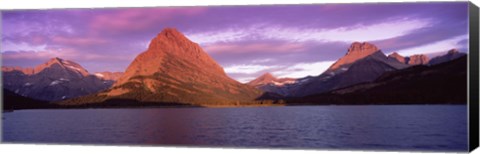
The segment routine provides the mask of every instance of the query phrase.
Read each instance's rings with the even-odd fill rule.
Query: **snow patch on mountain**
[[[98,77],[103,78],[105,76],[103,74],[99,73],[95,73],[94,75]]]

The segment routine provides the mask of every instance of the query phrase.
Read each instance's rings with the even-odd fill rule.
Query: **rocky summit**
[[[374,54],[372,53],[376,52],[380,50],[374,45],[367,42],[359,43],[361,42],[355,42],[350,45],[350,46],[347,51],[347,53],[343,57],[336,61],[333,65],[328,68],[328,71],[334,71],[339,69],[342,67],[346,68],[347,67],[358,60],[364,58],[369,55]]]
[[[410,65],[425,65],[429,63],[429,59],[426,55],[420,54],[415,54],[417,55],[408,56],[410,57],[406,58],[406,63]]]
[[[407,64],[411,66],[418,65],[426,65],[428,64],[430,60],[429,60],[428,56],[427,56],[423,54],[417,54],[405,57],[401,55],[396,52],[392,53],[393,54],[388,55],[388,58],[393,61],[397,61],[401,63]]]
[[[391,53],[393,54],[388,55],[388,58],[392,60],[395,60],[401,63],[406,63],[406,60],[404,56],[402,56],[396,52]]]

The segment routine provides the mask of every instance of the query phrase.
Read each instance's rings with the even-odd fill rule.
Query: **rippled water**
[[[21,110],[3,114],[3,142],[30,143],[106,144],[153,145],[169,145],[223,147],[266,147],[332,149],[362,149],[440,151],[467,151],[467,105],[369,105],[367,106],[304,106],[270,107],[218,108],[161,108],[139,109],[67,109],[45,110]]]

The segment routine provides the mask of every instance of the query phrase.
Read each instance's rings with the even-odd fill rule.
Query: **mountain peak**
[[[257,88],[265,92],[269,92],[278,94],[282,95],[286,95],[285,90],[284,88],[283,91],[281,87],[282,87],[293,84],[297,82],[297,79],[291,78],[277,78],[271,74],[272,73],[267,72],[255,79],[246,84]]]
[[[409,56],[406,61],[407,64],[412,65],[421,65],[428,64],[430,59],[425,55],[423,54],[414,54],[416,55]]]
[[[266,73],[265,73],[257,78],[247,83],[248,85],[255,86],[263,84],[266,84],[277,80],[277,78],[272,75],[272,74],[268,72]]]
[[[36,99],[50,101],[56,101],[91,94],[108,88],[114,82],[103,82],[98,78],[89,75],[88,71],[84,69],[81,65],[72,61],[62,59],[58,57],[50,58],[46,61],[32,68],[26,68],[17,67],[1,69],[6,71],[4,81],[7,81],[5,88],[10,90],[14,90],[15,92],[24,96]],[[13,74],[8,73],[12,70],[15,71],[21,71],[25,75],[17,75],[17,72],[12,72]]]
[[[353,42],[350,46],[348,50],[347,55],[354,53],[364,54],[368,54],[368,55],[373,53],[374,52],[379,50],[376,46],[367,42]]]
[[[187,38],[180,32],[175,28],[166,28],[164,29],[157,35],[157,39],[162,39],[179,40],[183,40]]]
[[[151,75],[157,72],[170,70],[174,68],[185,69],[180,66],[190,66],[187,68],[192,69],[201,70],[216,74],[226,75],[222,67],[201,48],[198,44],[191,41],[180,32],[174,28],[164,28],[156,37],[152,39],[147,50],[138,55],[131,64],[131,67],[140,67],[129,69],[130,65],[125,74],[125,78],[120,78],[117,84],[119,85],[125,83],[131,77],[138,75]]]
[[[181,32],[180,32],[175,28],[174,28],[169,27],[165,28],[159,33],[163,34],[161,33],[168,34],[166,33],[175,34],[181,34]]]
[[[396,52],[394,52],[390,54],[389,53],[388,57],[404,57],[402,56],[398,53]]]
[[[271,78],[275,79],[275,77],[269,72],[265,73],[260,77],[267,78]]]
[[[174,28],[165,28],[151,41],[147,50],[137,55],[127,68],[125,72],[105,94],[108,99],[118,97],[127,98],[135,101],[144,102],[155,102],[162,103],[169,102],[193,104],[239,103],[252,101],[262,93],[256,89],[238,82],[228,77],[222,67],[201,48],[198,44],[191,41]]]
[[[65,60],[62,60],[64,59],[57,57],[53,57],[55,58],[52,58],[45,63],[45,65],[49,67],[50,66],[56,64],[58,64],[63,67],[65,64]]]
[[[431,65],[434,65],[446,62],[451,61],[455,59],[459,58],[467,54],[459,52],[457,49],[450,49],[452,50],[447,50],[449,51],[445,54],[440,56],[435,57],[429,61],[430,66]]]
[[[55,58],[52,58],[46,63],[53,64],[55,63],[62,64],[63,59],[62,59],[58,57],[53,57]]]
[[[249,101],[253,100],[262,93],[256,89],[242,84],[228,77],[223,68],[196,43],[192,42],[181,33],[173,28],[166,28],[155,37],[151,42],[147,50],[137,55],[127,68],[124,74],[120,77],[106,94],[109,97],[125,96],[137,101],[168,102],[197,103],[215,103],[222,102]],[[214,101],[202,102],[206,100],[198,98],[207,98]],[[227,99],[230,95],[235,95],[235,99]]]
[[[66,60],[63,59],[58,57],[53,57],[55,58],[51,58],[50,60],[43,64],[37,65],[34,70],[35,73],[38,73],[44,70],[44,69],[53,67],[55,65],[59,65],[56,67],[59,67],[63,69],[67,69],[76,72],[82,76],[88,76],[89,74],[87,70],[85,69],[80,65],[79,64],[72,61]]]
[[[452,49],[450,50],[449,50],[447,54],[451,54],[450,55],[454,54],[458,54],[460,52],[456,49]]]
[[[353,42],[348,49],[346,55],[333,64],[328,70],[332,71],[336,70],[342,66],[348,66],[356,61],[364,58],[375,53],[381,51],[376,46],[367,42]]]
[[[389,60],[390,59],[392,59],[396,60],[401,63],[405,63],[405,57],[404,57],[396,52],[394,52],[388,55]]]
[[[69,70],[75,72],[80,76],[88,76],[89,74],[87,70],[77,63],[57,57],[53,57],[55,58],[51,58],[47,61],[34,67],[23,68],[19,67],[2,67],[2,71],[18,71],[22,72],[27,75],[33,75],[41,72],[48,68],[52,69],[61,70]]]
[[[195,51],[188,54],[196,56],[198,56],[199,45],[195,43],[188,39],[185,35],[174,28],[165,28],[154,38],[152,39],[150,43],[147,51],[160,51],[164,53],[168,53],[179,54],[183,52],[190,51]],[[186,49],[190,47],[196,48],[194,50]]]

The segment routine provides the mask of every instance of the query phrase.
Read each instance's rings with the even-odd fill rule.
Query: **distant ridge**
[[[448,51],[446,51],[448,52],[444,55],[436,57],[430,60],[429,63],[431,65],[435,65],[443,63],[454,60],[466,55],[465,53],[461,53],[456,49],[452,49]]]
[[[310,95],[305,97],[291,98],[287,100],[287,104],[299,104],[324,105],[329,104],[344,105],[383,104],[467,104],[467,56],[464,55],[456,59],[436,65],[417,65],[401,70],[386,73],[382,75],[374,81],[361,83],[323,93]]]
[[[63,69],[61,70],[67,70],[72,72],[70,73],[75,73],[79,75],[80,76],[88,76],[89,74],[87,70],[85,69],[80,65],[79,64],[72,61],[62,59],[58,57],[54,57],[56,58],[52,58],[48,61],[33,68],[12,67],[6,66],[2,66],[2,70],[3,72],[7,72],[18,71],[24,73],[22,74],[31,75],[37,74],[47,69],[49,69],[53,67],[58,67]]]
[[[265,92],[275,93],[284,96],[288,95],[288,90],[284,87],[287,87],[292,84],[296,84],[297,80],[293,78],[278,78],[274,77],[271,73],[266,73],[261,76],[247,83],[249,85],[261,90]]]
[[[374,45],[367,42],[359,43],[361,42],[353,42],[348,49],[346,54],[338,60],[323,73],[317,76],[291,86],[289,94],[290,97],[298,97],[320,93],[364,82],[372,81],[381,75],[386,72],[393,71],[406,68],[408,65],[395,61],[390,60],[381,50]]]

